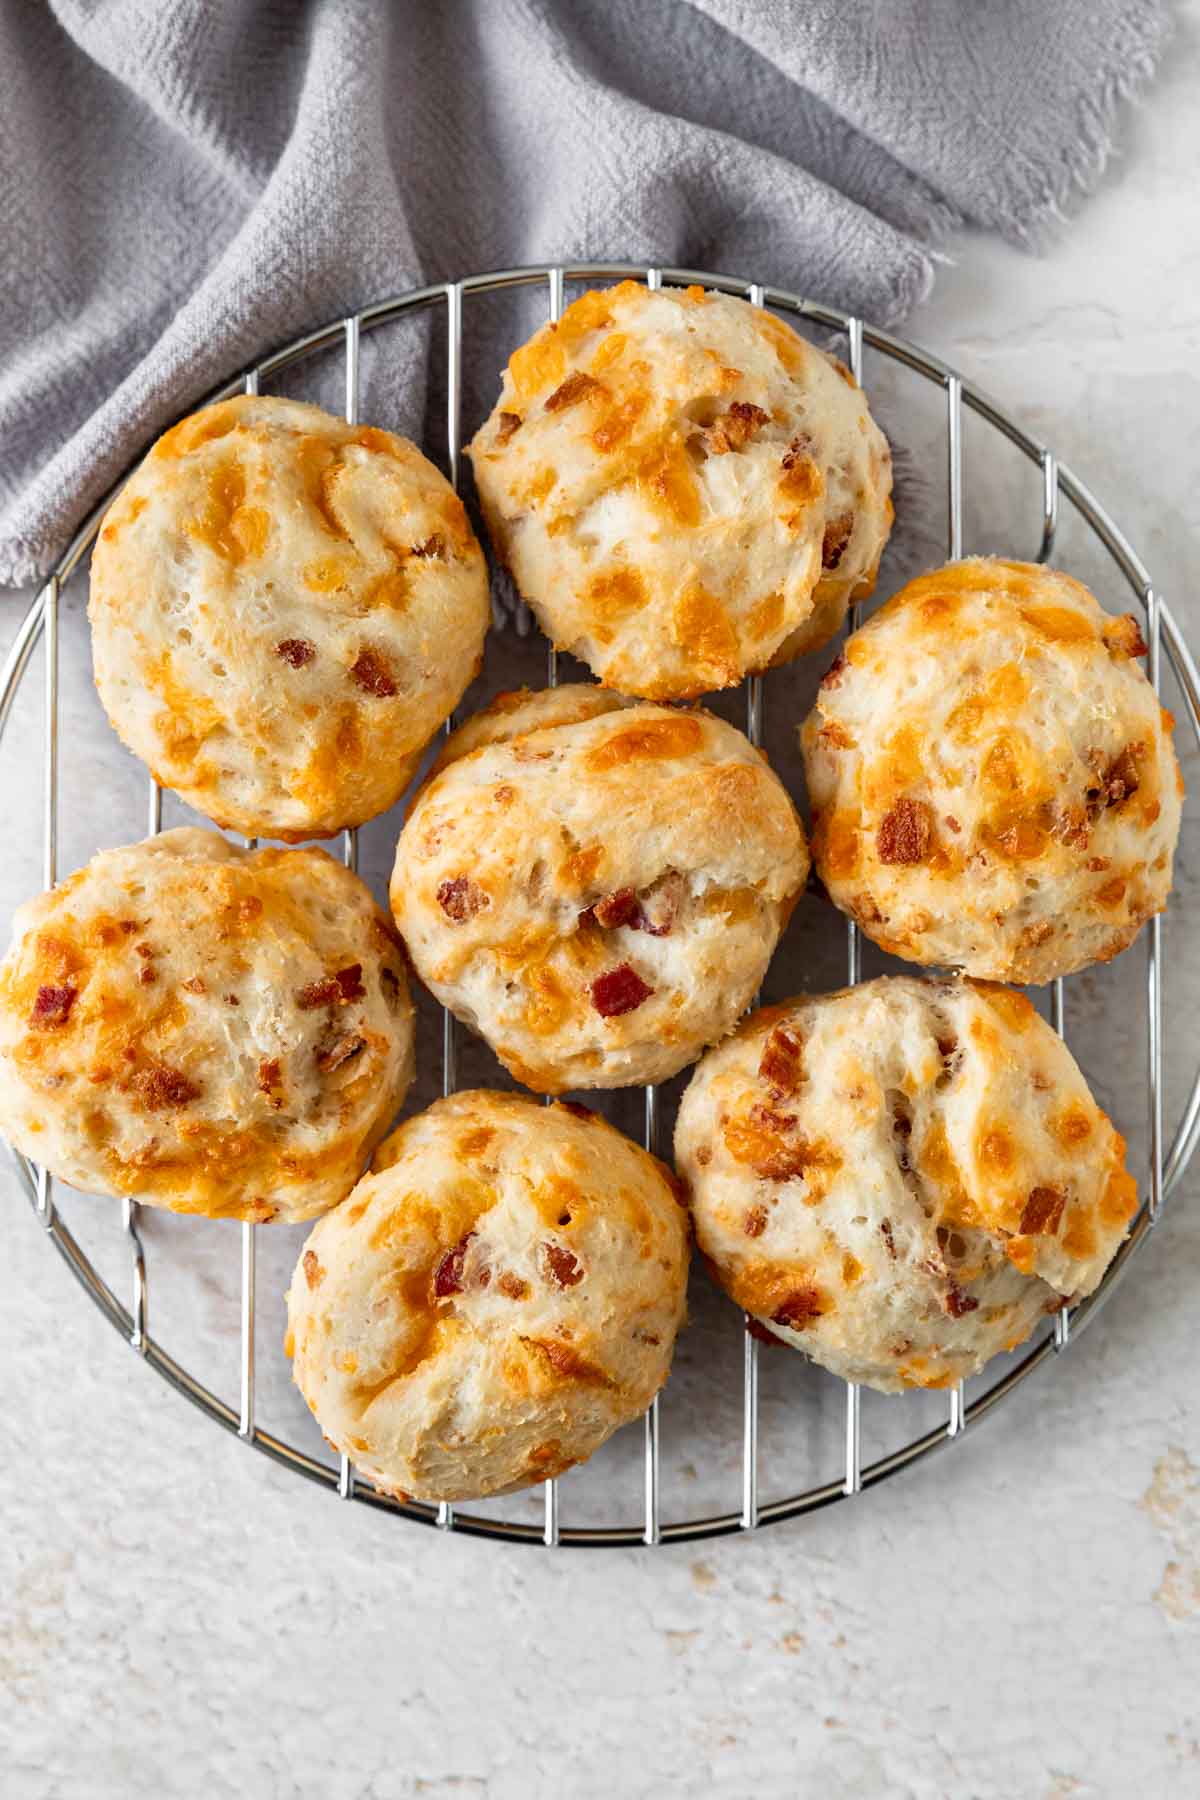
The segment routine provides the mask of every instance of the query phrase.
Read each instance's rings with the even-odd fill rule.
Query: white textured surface
[[[1023,1798],[1200,1792],[1200,1425],[1195,1396],[1200,1200],[1194,1171],[1157,1236],[1092,1331],[960,1446],[854,1502],[748,1540],[589,1556],[451,1540],[330,1499],[219,1432],[137,1364],[48,1249],[11,1181],[0,1334],[5,1378],[0,1703],[6,1793],[16,1800],[147,1795],[374,1797],[742,1796],[757,1786],[804,1795]],[[1164,77],[1124,134],[1126,152],[1064,241],[1038,262],[983,241],[965,245],[909,331],[964,369],[1049,439],[1122,518],[1194,638],[1200,635],[1200,320],[1194,173],[1200,151],[1200,8],[1191,0]],[[1071,1032],[1080,1058],[1118,1118],[1138,1102],[1140,951],[1125,969],[1073,985]],[[1173,1046],[1194,1053],[1200,989],[1195,851],[1182,857],[1169,1002]],[[36,799],[37,755],[23,785],[7,745],[0,763],[12,838],[0,879],[1,911],[37,882],[36,854],[17,844]],[[209,1280],[206,1263],[194,1328],[202,1370],[228,1341],[230,1290]],[[67,684],[71,756],[104,742],[82,669]],[[837,1412],[820,1407],[816,1437],[836,1456]],[[721,1473],[684,1462],[672,1474],[700,1489]],[[793,1370],[772,1355],[763,1380],[773,1392]],[[113,781],[132,805],[135,774],[115,763]],[[4,605],[0,638],[9,641],[20,608]],[[1184,765],[1194,794],[1200,773],[1193,753]],[[687,1432],[690,1403],[669,1431]]]

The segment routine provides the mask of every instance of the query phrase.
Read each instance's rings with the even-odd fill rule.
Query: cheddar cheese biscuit
[[[357,877],[319,849],[243,851],[212,831],[187,828],[97,855],[87,866],[17,912],[12,947],[0,968],[0,1128],[18,1149],[73,1186],[178,1211],[254,1221],[307,1219],[342,1200],[395,1115],[413,1074],[413,1013],[396,936]]]
[[[892,518],[889,449],[850,373],[763,308],[700,288],[651,290],[628,281],[583,296],[511,356],[498,404],[470,446],[476,480],[493,545],[550,637],[587,663],[606,686],[652,699],[687,697],[736,684],[745,675],[820,645],[838,629],[851,598],[870,593]]]
[[[328,1439],[380,1488],[395,1495],[447,1502],[506,1492],[554,1477],[591,1455],[612,1432],[644,1411],[666,1378],[684,1309],[688,1256],[686,1215],[664,1166],[594,1114],[511,1094],[467,1090],[408,1121],[379,1148],[371,1173],[311,1233],[290,1284],[287,1346],[297,1384]]]
[[[705,713],[632,702],[594,687],[572,686],[505,696],[454,734],[412,810],[399,840],[391,888],[392,912],[419,974],[437,997],[483,1036],[517,1079],[543,1092],[657,1081],[670,1076],[731,1028],[755,993],[808,870],[807,850],[796,810],[762,755],[733,727]]]
[[[688,1185],[698,1244],[722,1288],[771,1333],[842,1377],[886,1391],[951,1385],[1026,1339],[1044,1315],[1096,1288],[1136,1209],[1136,1186],[1125,1169],[1123,1141],[1094,1101],[1066,1046],[1020,993],[988,984],[899,977],[763,1010],[702,1061],[683,1097],[675,1137],[676,1164]]]
[[[1040,983],[1118,954],[1168,900],[1183,788],[1166,715],[1136,659],[1145,649],[1133,616],[1111,617],[1081,584],[1060,572],[1028,564],[972,558],[923,576],[902,590],[851,638],[825,680],[801,734],[814,819],[813,859],[830,895],[879,945],[913,962],[952,965],[984,978]]]
[[[215,821],[248,834],[295,840],[362,823],[393,805],[411,778],[422,752],[479,667],[488,615],[486,566],[461,504],[441,474],[408,441],[371,426],[351,426],[308,404],[258,396],[229,399],[187,418],[159,440],[107,513],[92,560],[90,607],[96,687],[116,731],[161,782]]]

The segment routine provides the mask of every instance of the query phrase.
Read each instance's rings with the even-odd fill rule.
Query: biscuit
[[[801,734],[814,820],[813,857],[829,895],[883,948],[912,962],[949,965],[983,978],[1040,983],[1118,954],[1167,902],[1181,817],[1182,786],[1167,715],[1135,658],[1145,651],[1134,617],[1112,617],[1077,580],[1036,565],[973,558],[923,576],[903,589],[851,637],[825,679]]]
[[[85,868],[17,911],[12,947],[0,968],[0,1128],[17,1148],[74,1187],[182,1212],[253,1221],[308,1219],[344,1199],[396,1113],[413,1074],[413,1012],[396,935],[358,878],[319,849],[243,851],[212,831],[186,828],[97,855]]]
[[[411,811],[399,841],[391,887],[392,912],[418,973],[440,1001],[485,1038],[513,1076],[542,1092],[659,1081],[674,1073],[729,1030],[753,998],[808,870],[807,850],[796,810],[762,755],[733,727],[704,712],[669,709],[580,685],[504,696],[453,735]]]
[[[452,1501],[513,1491],[556,1476],[591,1455],[616,1429],[644,1412],[669,1373],[675,1335],[683,1319],[688,1257],[687,1217],[664,1166],[594,1114],[569,1104],[544,1107],[526,1096],[465,1090],[402,1125],[378,1150],[372,1171],[311,1233],[291,1281],[287,1346],[296,1383],[329,1441],[384,1491],[401,1498]]]
[[[240,397],[206,408],[162,436],[112,504],[99,533],[91,567],[90,616],[96,686],[121,740],[150,766],[157,780],[224,827],[292,841],[360,824],[391,806],[410,781],[424,747],[455,706],[480,664],[489,606],[485,562],[461,504],[441,474],[408,441],[374,427],[349,425],[310,405],[269,397]]]
[[[491,541],[549,636],[589,665],[604,685],[650,699],[690,697],[723,687],[826,642],[840,626],[850,600],[870,593],[892,520],[890,451],[849,371],[764,309],[701,288],[651,290],[630,281],[585,294],[511,356],[496,407],[469,447]]]
[[[720,1286],[766,1329],[838,1375],[891,1393],[909,1387],[945,1387],[978,1371],[992,1355],[1023,1342],[1046,1313],[1095,1290],[1136,1209],[1136,1186],[1124,1167],[1124,1142],[1097,1106],[1065,1044],[1017,991],[967,980],[896,977],[759,1011],[701,1062],[681,1102],[675,1140],[676,1165],[687,1183],[698,1244]]]

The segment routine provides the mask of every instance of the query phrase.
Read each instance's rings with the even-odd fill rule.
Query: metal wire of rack
[[[87,1257],[54,1204],[52,1176],[14,1151],[15,1164],[39,1222],[87,1293],[139,1355],[183,1396],[254,1448],[340,1495],[460,1534],[534,1543],[603,1546],[685,1541],[760,1528],[857,1495],[965,1434],[1055,1353],[1062,1353],[1096,1315],[1153,1229],[1200,1136],[1200,1068],[1195,1075],[1169,1146],[1165,1134],[1161,917],[1146,929],[1148,1195],[1102,1284],[1087,1300],[1055,1315],[1054,1330],[968,1405],[961,1385],[949,1391],[943,1422],[863,1466],[860,1392],[857,1384],[845,1383],[845,1465],[836,1479],[766,1504],[759,1499],[759,1341],[744,1333],[742,1392],[742,1503],[739,1511],[667,1521],[662,1518],[659,1463],[660,1417],[658,1398],[644,1417],[642,1518],[607,1526],[562,1524],[557,1481],[546,1482],[541,1526],[451,1506],[395,1501],[358,1477],[345,1457],[332,1467],[260,1426],[255,1416],[256,1225],[240,1226],[240,1358],[238,1403],[229,1403],[194,1377],[150,1332],[148,1269],[134,1201],[123,1201],[120,1218],[130,1254],[131,1304],[124,1304]],[[561,316],[566,283],[641,278],[651,287],[701,284],[845,335],[851,373],[862,384],[865,346],[940,387],[944,395],[949,559],[963,551],[963,407],[968,408],[1005,436],[1042,473],[1041,562],[1052,554],[1063,500],[1073,507],[1107,552],[1145,615],[1149,677],[1159,689],[1164,648],[1182,694],[1189,724],[1200,747],[1200,674],[1173,616],[1126,536],[1080,480],[994,402],[928,352],[837,309],[770,286],[701,271],[612,263],[590,263],[494,271],[397,295],[294,340],[218,390],[212,400],[259,391],[262,382],[318,352],[341,347],[344,357],[346,418],[358,422],[361,336],[405,314],[443,308],[446,334],[445,450],[451,479],[457,489],[460,472],[464,300],[501,290],[543,286],[551,320]],[[83,523],[31,605],[0,674],[0,739],[40,638],[44,653],[44,883],[57,880],[59,801],[59,607],[61,590],[90,548],[118,484]],[[762,744],[763,679],[752,676],[745,685],[745,724],[752,743]],[[454,1016],[443,1013],[443,1090],[451,1094],[458,1083]],[[644,1089],[644,1143],[658,1148],[659,1103],[653,1086]],[[847,981],[861,980],[861,941],[854,923],[847,923]],[[151,780],[148,807],[149,834],[161,830],[162,792]],[[1062,980],[1051,991],[1051,1020],[1061,1034],[1065,1017]],[[343,860],[356,869],[359,837],[353,829],[343,835]],[[557,682],[557,656],[548,648],[547,681]]]

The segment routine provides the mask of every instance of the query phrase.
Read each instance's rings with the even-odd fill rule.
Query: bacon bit
[[[125,934],[131,934],[138,929],[138,921],[131,919],[124,919],[119,922],[121,932]]]
[[[744,1216],[743,1227],[745,1235],[754,1238],[761,1236],[765,1229],[768,1219],[766,1209],[760,1205],[756,1205],[748,1210]]]
[[[347,1033],[327,1047],[319,1048],[317,1054],[317,1067],[323,1073],[331,1073],[366,1047],[366,1039],[357,1033]]]
[[[398,691],[395,680],[384,658],[372,650],[363,649],[350,669],[351,677],[362,691],[376,697],[394,697]]]
[[[432,1284],[434,1299],[443,1299],[462,1291],[462,1280],[465,1258],[469,1244],[477,1234],[469,1231],[453,1248],[444,1253],[434,1269]]]
[[[590,911],[596,922],[605,929],[612,929],[633,923],[635,929],[641,929],[635,922],[641,913],[641,908],[635,891],[630,888],[622,888],[600,900]]]
[[[774,1027],[767,1039],[758,1066],[758,1078],[768,1085],[777,1099],[796,1093],[804,1078],[803,1059],[803,1041],[790,1026],[781,1024]]]
[[[152,946],[145,942],[135,945],[135,953],[144,959],[151,960],[159,953]]]
[[[581,1103],[571,1100],[561,1100],[557,1103],[566,1111],[579,1118],[590,1121],[595,1121],[599,1117],[594,1110]]]
[[[196,976],[184,981],[181,985],[186,991],[198,995],[206,993],[206,985],[200,977]]]
[[[1089,754],[1095,777],[1085,790],[1086,818],[1093,823],[1103,809],[1120,804],[1138,790],[1137,756],[1142,745],[1127,745],[1118,756],[1105,765],[1102,751],[1094,750]]]
[[[354,964],[304,987],[297,993],[297,1004],[301,1010],[312,1010],[325,1005],[344,1005],[363,997],[365,993],[361,980],[361,964]]]
[[[310,1249],[306,1249],[302,1259],[302,1264],[308,1286],[311,1290],[317,1288],[324,1276],[325,1272],[315,1252]]]
[[[724,414],[702,433],[703,440],[709,453],[717,455],[740,451],[762,426],[768,422],[770,414],[755,405],[743,402],[734,402]]]
[[[840,684],[844,672],[847,665],[847,659],[844,653],[839,653],[822,679],[819,685],[822,689],[835,687]]]
[[[490,898],[476,883],[465,875],[442,881],[437,890],[437,901],[446,916],[456,923],[462,923],[490,905]]]
[[[676,872],[669,872],[648,894],[653,910],[640,900],[634,890],[627,888],[618,890],[581,914],[581,919],[592,918],[603,928],[612,929],[623,926],[658,937],[670,935],[678,910],[678,901],[684,880]]]
[[[160,1064],[134,1074],[133,1086],[141,1095],[146,1105],[153,1110],[161,1110],[170,1107],[182,1107],[200,1096],[202,1089],[180,1071]]]
[[[279,1059],[262,1059],[259,1064],[257,1082],[259,1090],[268,1094],[281,1084],[281,1068]]]
[[[361,980],[362,969],[360,964],[356,963],[337,971],[335,977],[340,991],[341,1003],[347,1003],[364,997],[365,989]]]
[[[956,834],[961,831],[961,825],[958,819],[952,815],[944,815],[944,822],[949,829]]]
[[[1029,1193],[1021,1218],[1019,1228],[1021,1235],[1040,1234],[1054,1235],[1057,1231],[1065,1208],[1066,1196],[1061,1190],[1047,1186],[1037,1186]]]
[[[76,986],[68,984],[61,986],[43,985],[38,988],[29,1022],[35,1029],[53,1029],[67,1024],[77,993]]]
[[[797,464],[810,458],[813,447],[812,439],[806,433],[800,433],[792,439],[782,459],[782,468],[786,471],[792,470]]]
[[[802,1330],[822,1315],[825,1310],[821,1295],[815,1287],[805,1287],[793,1291],[771,1315],[772,1322],[794,1330]]]
[[[565,1289],[577,1285],[583,1278],[584,1270],[575,1256],[564,1247],[545,1241],[541,1247],[541,1253],[549,1277],[561,1288]]]
[[[410,555],[419,559],[444,559],[446,551],[446,545],[444,537],[439,533],[433,533],[423,541],[411,547]]]
[[[1118,805],[1135,793],[1139,785],[1135,746],[1126,746],[1119,755],[1109,766],[1105,774],[1105,806]]]
[[[280,641],[275,647],[275,653],[290,666],[297,669],[303,667],[314,659],[316,655],[315,646],[307,640],[293,638]]]
[[[138,980],[140,985],[149,985],[155,983],[158,977],[154,967],[147,963],[142,966],[138,973]]]
[[[885,1218],[880,1222],[880,1228],[890,1259],[895,1260],[897,1255],[891,1222]]]
[[[499,447],[507,443],[516,432],[520,429],[523,422],[520,415],[510,411],[502,411],[498,417],[496,434],[496,442]]]
[[[932,836],[932,814],[927,804],[904,797],[897,801],[880,823],[877,836],[877,852],[881,863],[911,865],[921,863],[928,854]]]
[[[670,935],[680,907],[686,884],[683,875],[671,869],[649,889],[641,906],[639,918],[633,922],[633,928],[644,931],[652,936],[663,937]]]
[[[604,1018],[619,1016],[637,1009],[655,992],[627,962],[601,974],[590,986],[593,1007]]]
[[[500,1276],[497,1283],[499,1291],[509,1298],[518,1301],[527,1298],[530,1291],[528,1283],[510,1271],[504,1271]]]
[[[944,1302],[946,1312],[953,1318],[960,1318],[977,1309],[979,1305],[978,1299],[965,1294],[951,1282],[947,1289]]]
[[[603,384],[585,372],[577,371],[569,375],[547,398],[544,403],[545,410],[553,412],[567,409],[593,392],[604,392]]]
[[[836,569],[847,546],[853,531],[855,521],[853,512],[845,512],[826,524],[822,545],[822,568],[829,570]]]

